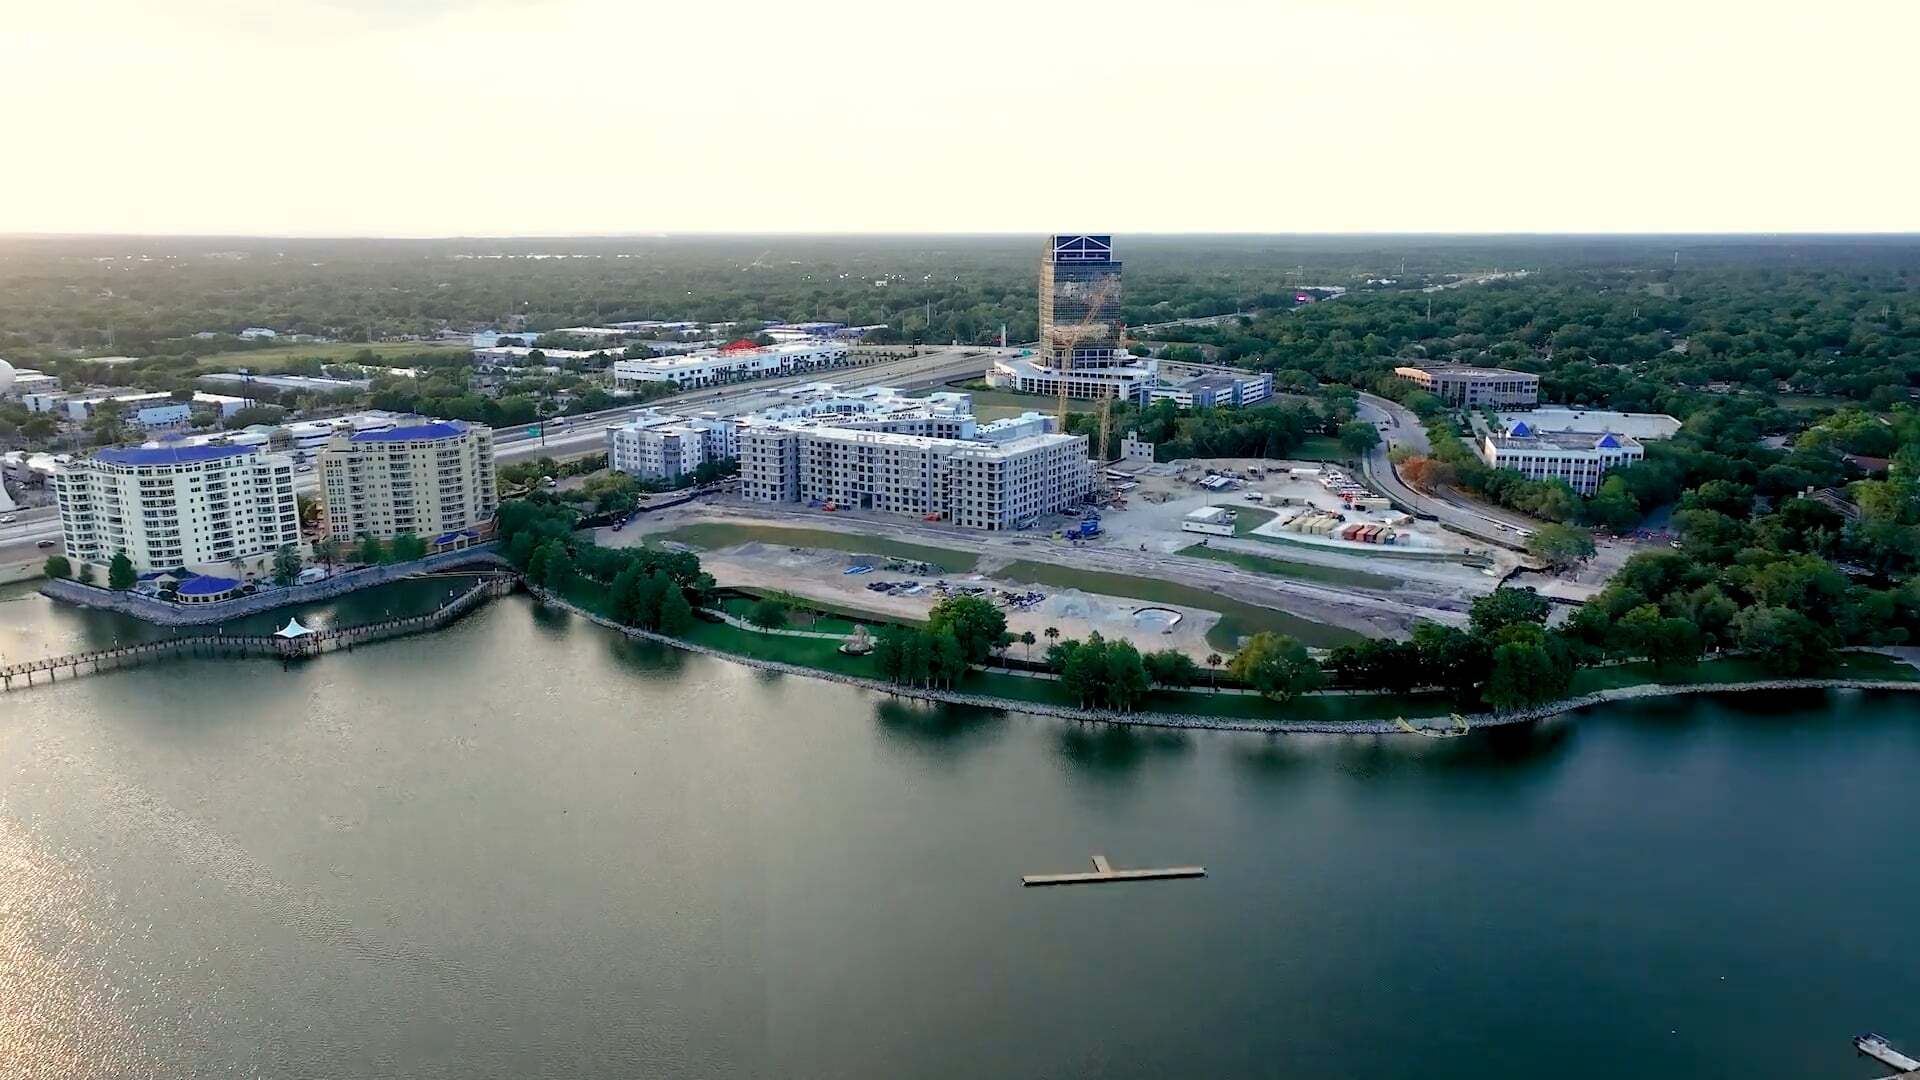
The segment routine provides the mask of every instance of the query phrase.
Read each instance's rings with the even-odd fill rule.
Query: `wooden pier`
[[[1859,1052],[1897,1071],[1896,1076],[1900,1080],[1912,1075],[1920,1075],[1920,1061],[1894,1049],[1885,1037],[1876,1033],[1865,1033],[1854,1038],[1854,1045]]]
[[[260,657],[290,660],[380,640],[440,628],[493,597],[512,591],[517,580],[510,574],[491,576],[431,612],[373,623],[308,632],[300,636],[197,634],[10,664],[0,666],[0,691],[8,691],[142,664],[149,661],[182,657]]]
[[[1022,879],[1023,886],[1044,886],[1142,880],[1205,877],[1205,867],[1194,866],[1148,869],[1114,870],[1105,855],[1096,855],[1091,858],[1095,871],[1088,873],[1042,874],[1024,875]]]

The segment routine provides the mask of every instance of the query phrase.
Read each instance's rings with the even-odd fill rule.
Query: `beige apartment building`
[[[104,449],[91,457],[63,462],[54,480],[66,556],[75,562],[106,566],[115,554],[126,554],[138,574],[185,568],[195,572],[232,573],[234,569],[258,571],[281,546],[300,544],[293,461],[288,455],[267,453],[257,446],[210,445],[162,446]]]
[[[319,456],[328,535],[345,543],[368,535],[384,541],[405,533],[419,536],[433,548],[448,546],[459,534],[489,527],[498,502],[490,428],[457,421],[431,421],[386,429],[335,434]]]

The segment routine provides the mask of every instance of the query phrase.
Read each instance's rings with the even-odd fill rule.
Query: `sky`
[[[939,4],[896,0],[66,0],[9,10],[0,99],[9,102],[0,179],[0,233],[487,236],[692,232],[1677,232],[1920,231],[1920,141],[1913,138],[1910,45],[1920,38],[1920,3],[1853,0],[1431,0],[1193,1],[980,0]]]

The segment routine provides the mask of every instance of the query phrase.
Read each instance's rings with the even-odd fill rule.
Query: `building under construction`
[[[1050,236],[1040,264],[1038,301],[1040,346],[1034,355],[998,359],[988,371],[990,385],[1020,392],[1083,399],[1116,399],[1142,402],[1153,381],[1153,364],[1127,354],[1122,344],[1121,293],[1121,262],[1114,257],[1111,235],[1065,234]]]
[[[1042,366],[1059,370],[1111,367],[1123,353],[1120,346],[1122,263],[1114,258],[1111,235],[1052,235],[1040,265],[1038,303]]]

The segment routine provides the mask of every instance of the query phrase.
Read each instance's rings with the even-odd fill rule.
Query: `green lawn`
[[[1384,590],[1391,590],[1404,583],[1399,579],[1367,572],[1300,562],[1216,548],[1207,545],[1195,544],[1183,549],[1177,554],[1227,563],[1251,572],[1329,584]]]
[[[792,596],[786,599],[791,609],[787,628],[825,633],[852,634],[856,625],[865,626],[871,632],[887,624],[919,625],[918,621],[875,612],[864,612],[852,607],[824,602],[801,596]],[[728,613],[744,619],[748,618],[758,596],[765,595],[765,591],[742,589],[748,596],[727,598],[719,605]],[[808,612],[817,613],[810,618]]]
[[[677,542],[697,549],[714,550],[754,542],[927,562],[945,573],[958,574],[972,572],[978,561],[978,554],[853,533],[818,529],[708,522],[689,525],[654,535],[651,540]]]
[[[1299,447],[1291,451],[1285,456],[1289,459],[1351,463],[1355,457],[1342,446],[1338,439],[1323,435],[1309,435]]]
[[[381,358],[413,356],[428,353],[447,355],[471,352],[471,346],[459,343],[390,342],[386,343],[370,343],[293,344],[210,354],[197,359],[196,366],[202,370],[219,371],[245,368],[254,373],[270,373],[284,370],[290,363],[316,358],[328,364],[349,363],[356,354],[368,349]]]
[[[1144,602],[1170,604],[1217,612],[1223,617],[1207,634],[1208,643],[1225,654],[1236,651],[1241,638],[1267,629],[1291,636],[1309,646],[1328,648],[1360,640],[1363,635],[1277,610],[1247,603],[1207,590],[1163,580],[1087,570],[1019,559],[994,574],[1006,581],[1075,589],[1112,597],[1137,599]]]
[[[1234,522],[1234,536],[1244,537],[1277,516],[1277,512],[1257,506],[1248,505],[1233,507],[1237,512]]]

